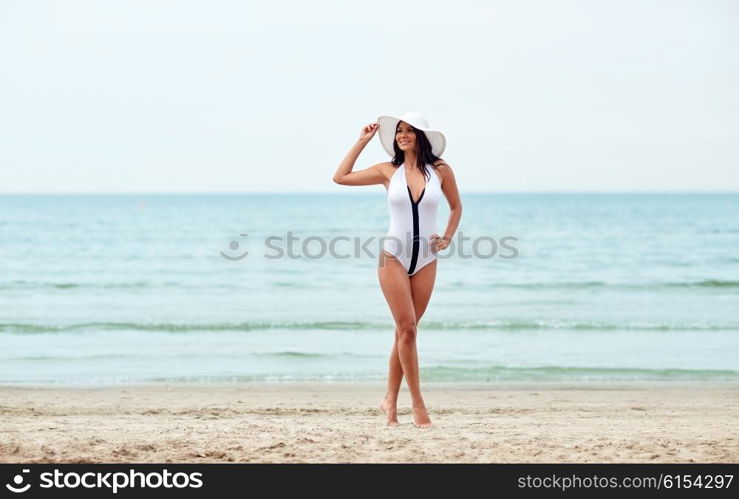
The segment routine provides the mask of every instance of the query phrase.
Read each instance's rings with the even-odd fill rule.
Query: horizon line
[[[281,191],[58,191],[38,191],[0,192],[0,196],[32,196],[57,195],[62,196],[85,195],[217,195],[249,195],[298,194],[315,195],[319,194],[354,195],[358,194],[365,195],[386,194],[382,192],[355,191],[351,192],[343,191],[299,191],[283,190]],[[735,190],[509,190],[473,191],[460,191],[460,195],[469,194],[739,194],[739,189]]]

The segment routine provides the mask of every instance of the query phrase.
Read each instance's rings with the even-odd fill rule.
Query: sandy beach
[[[735,383],[649,383],[614,385],[572,385],[494,384],[478,385],[426,384],[425,396],[435,428],[423,429],[413,427],[406,388],[400,393],[399,427],[387,427],[378,405],[385,392],[382,383],[246,383],[227,385],[165,385],[92,388],[78,387],[0,387],[0,462],[199,462],[424,463],[597,462],[696,463],[739,462],[739,386]]]

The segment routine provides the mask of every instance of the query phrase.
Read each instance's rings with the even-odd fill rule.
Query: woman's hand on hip
[[[451,239],[445,236],[443,237],[436,234],[432,234],[430,240],[431,238],[431,247],[434,252],[437,252],[446,249],[450,245]]]

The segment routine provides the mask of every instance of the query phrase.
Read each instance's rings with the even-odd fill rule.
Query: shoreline
[[[527,380],[515,381],[422,381],[421,390],[530,390],[534,389],[545,390],[551,389],[560,390],[608,390],[639,389],[716,387],[729,389],[734,388],[739,390],[739,380],[632,380],[606,381],[602,380],[584,381],[533,381]],[[271,381],[231,381],[145,382],[128,382],[112,384],[88,383],[0,383],[0,392],[8,390],[112,390],[124,388],[151,389],[165,388],[170,389],[183,388],[187,389],[210,388],[218,389],[256,387],[286,388],[315,387],[350,387],[363,388],[376,387],[385,388],[386,380],[305,380]],[[407,389],[403,380],[401,392]]]
[[[400,427],[387,427],[379,406],[385,391],[384,381],[343,382],[259,382],[94,386],[0,386],[0,412],[4,427],[0,437],[0,463],[215,463],[219,462],[284,463],[594,463],[625,462],[638,463],[739,462],[739,437],[735,436],[739,417],[739,382],[725,382],[534,383],[526,382],[484,383],[422,383],[422,391],[435,428],[421,429],[413,427],[408,390],[402,385],[398,407]]]

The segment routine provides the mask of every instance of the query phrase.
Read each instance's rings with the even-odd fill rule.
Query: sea
[[[386,379],[395,326],[377,278],[379,243],[390,225],[384,189],[352,188],[340,193],[0,195],[0,385],[111,385],[131,383],[222,383],[245,381],[366,381]],[[434,291],[418,329],[418,350],[422,382],[526,382],[739,381],[739,193],[462,193],[463,215],[452,246],[439,255]],[[437,216],[440,233],[445,229],[449,211],[443,199]]]

